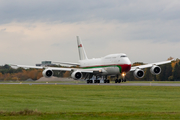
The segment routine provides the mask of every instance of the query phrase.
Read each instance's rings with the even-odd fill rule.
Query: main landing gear
[[[101,79],[98,79],[97,75],[94,81],[92,78],[94,77],[90,78],[90,76],[88,80],[86,80],[88,84],[97,83],[102,83],[103,80],[103,83],[110,83],[110,80],[107,79],[107,76],[103,77],[103,75]],[[119,77],[117,74],[117,80],[116,78],[115,83],[117,83],[126,82],[125,75],[122,75],[122,79],[119,79]]]
[[[100,83],[100,80],[87,80],[88,85],[90,83]],[[104,83],[110,83],[110,80],[104,80]]]
[[[126,79],[116,79],[115,82],[116,83],[126,82]]]
[[[87,80],[87,83],[100,83],[100,80]]]
[[[115,83],[121,83],[121,79],[117,79],[116,78]]]
[[[89,80],[91,79],[87,80],[88,85],[90,83],[101,83],[101,80],[105,82],[103,83],[110,83],[110,80],[107,79],[107,75],[104,80],[104,77],[102,77],[100,81],[96,75],[96,79],[94,80]]]
[[[104,83],[110,83],[110,80],[107,79],[107,76],[105,76]]]

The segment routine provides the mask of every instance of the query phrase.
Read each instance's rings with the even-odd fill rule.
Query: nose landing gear
[[[116,78],[115,83],[127,82],[126,81],[125,75],[127,74],[123,73],[122,73],[121,77],[122,75],[122,79],[118,79],[119,77],[117,74],[117,80]]]

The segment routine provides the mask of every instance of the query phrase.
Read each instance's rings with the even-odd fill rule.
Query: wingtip
[[[175,61],[175,59],[171,59],[173,60],[169,60],[171,61]]]
[[[15,64],[8,64],[6,65],[13,66],[18,66]]]

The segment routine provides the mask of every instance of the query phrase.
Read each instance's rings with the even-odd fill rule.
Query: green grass
[[[1,81],[0,83],[48,83],[46,82],[51,83],[86,83],[86,81],[82,80],[83,81],[78,80],[74,80],[70,81],[66,80],[68,81]],[[125,83],[165,83],[176,84],[180,84],[180,81],[128,81]],[[115,81],[111,81],[111,83],[115,83]]]
[[[154,86],[117,86],[77,85],[0,85],[0,119],[63,119],[64,120],[75,119],[125,119],[180,119],[180,87],[168,87],[160,86],[162,87]]]

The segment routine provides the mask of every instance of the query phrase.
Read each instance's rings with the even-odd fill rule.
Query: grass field
[[[0,85],[0,119],[41,119],[68,120],[72,119],[89,120],[97,119],[101,120],[112,119],[110,120],[121,119],[160,119],[168,119],[166,120],[175,119],[180,119],[180,87],[176,87],[140,86],[113,86],[73,85]]]
[[[84,80],[80,81],[80,80],[64,81],[50,81],[52,80],[46,81],[40,81],[36,80],[38,81],[1,81],[0,83],[47,83],[45,82],[52,83],[86,83],[86,81]],[[180,81],[128,81],[124,83],[164,83],[177,84],[177,83],[180,84]],[[111,81],[110,83],[115,83],[115,81]]]

